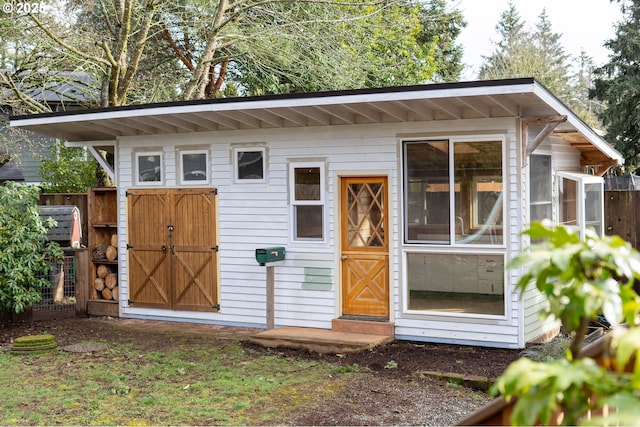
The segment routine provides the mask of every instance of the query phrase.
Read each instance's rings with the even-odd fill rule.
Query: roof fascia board
[[[559,114],[567,116],[567,121],[593,145],[604,154],[620,164],[624,164],[624,158],[621,153],[612,147],[598,135],[555,96],[545,87],[541,83],[535,82],[534,93],[539,97]]]
[[[415,90],[349,94],[326,96],[316,96],[275,99],[254,99],[243,101],[219,103],[200,103],[189,105],[166,105],[135,108],[88,112],[74,111],[64,114],[48,115],[44,117],[32,116],[25,116],[15,117],[10,120],[10,125],[17,127],[40,125],[56,123],[70,123],[82,121],[139,117],[158,115],[246,110],[324,106],[335,104],[345,104],[372,103],[390,101],[403,101],[471,96],[532,93],[534,85],[529,83],[490,86],[456,87],[447,88]]]

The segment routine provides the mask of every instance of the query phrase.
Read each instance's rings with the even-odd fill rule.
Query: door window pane
[[[578,211],[578,182],[574,180],[563,178],[561,178],[561,184],[559,189],[560,193],[559,202],[559,224],[567,226],[578,226],[579,224],[578,220],[579,216]]]
[[[603,185],[600,183],[596,184],[585,184],[585,225],[594,229],[598,234],[602,234],[603,226]]]
[[[348,184],[347,189],[347,245],[349,248],[362,247],[382,247],[385,245],[384,228],[384,220],[383,211],[385,202],[384,199],[384,188],[383,184],[373,183],[360,183],[356,184]]]

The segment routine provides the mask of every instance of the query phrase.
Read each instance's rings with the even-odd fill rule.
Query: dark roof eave
[[[352,89],[315,92],[307,92],[241,97],[177,101],[146,104],[136,104],[123,106],[82,109],[60,112],[43,113],[32,115],[23,115],[11,116],[9,120],[20,120],[30,118],[38,118],[57,117],[119,111],[131,111],[155,108],[223,104],[230,104],[243,102],[300,99],[325,98],[330,97],[363,95],[406,92],[423,91],[432,91],[446,89],[459,89],[502,86],[524,85],[536,82],[536,78],[520,78],[497,80],[484,80],[447,83],[419,84],[421,85],[384,87],[380,88]]]

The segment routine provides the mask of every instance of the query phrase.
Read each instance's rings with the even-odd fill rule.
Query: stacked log
[[[113,234],[110,239],[110,244],[104,246],[100,246],[94,247],[92,252],[93,258],[96,261],[106,260],[111,261],[115,261],[118,255],[117,244],[118,243],[117,234]]]
[[[94,281],[94,285],[91,291],[91,299],[118,300],[117,267],[112,265],[102,264],[98,264],[96,268],[96,277]],[[110,244],[93,248],[93,257],[94,261],[116,261],[118,254],[117,246],[118,242],[117,234],[112,234],[110,240]]]

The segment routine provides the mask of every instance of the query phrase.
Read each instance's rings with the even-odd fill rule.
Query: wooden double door
[[[191,189],[128,190],[127,194],[128,216],[128,255],[129,305],[136,307],[162,308],[176,310],[217,311],[219,307],[217,279],[218,275],[218,252],[216,230],[216,190],[211,188]]]
[[[387,177],[381,176],[372,177],[341,177],[341,231],[342,295],[342,317],[368,317],[389,318],[389,235],[387,205]]]

